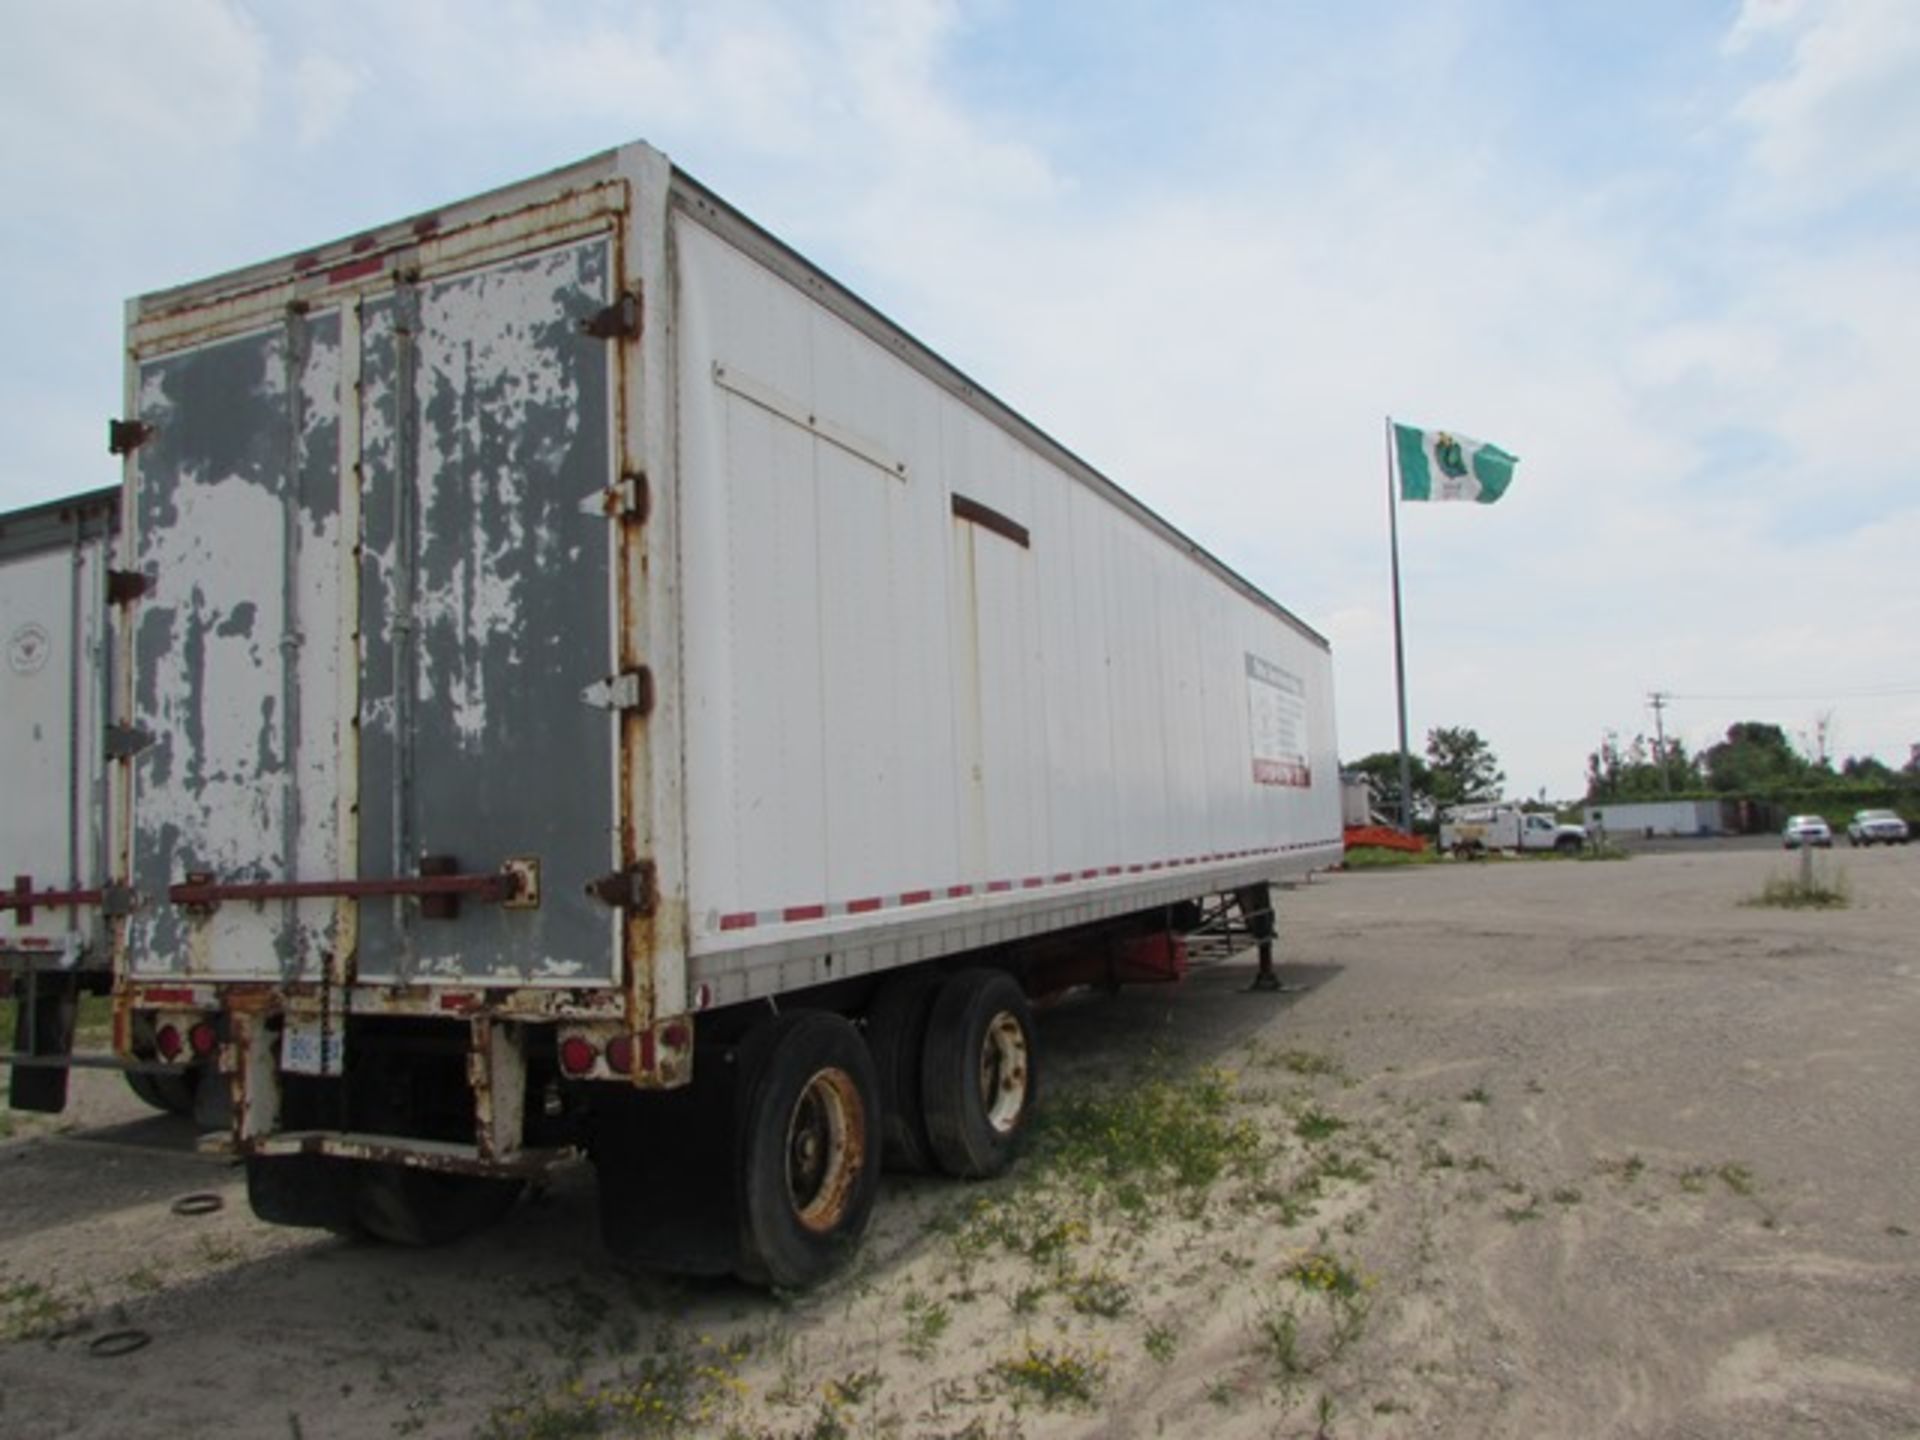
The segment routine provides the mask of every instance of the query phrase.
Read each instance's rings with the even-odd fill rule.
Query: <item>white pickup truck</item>
[[[1493,804],[1457,807],[1444,816],[1439,833],[1440,848],[1446,852],[1467,855],[1493,850],[1554,851],[1563,854],[1575,854],[1585,847],[1589,835],[1582,825],[1558,823],[1551,813],[1527,812],[1513,805]]]

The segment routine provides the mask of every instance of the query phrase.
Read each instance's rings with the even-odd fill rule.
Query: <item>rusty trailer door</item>
[[[145,745],[129,762],[125,869],[138,900],[125,935],[131,977],[595,986],[619,981],[619,927],[585,886],[618,863],[617,715],[581,699],[611,668],[610,530],[601,499],[613,482],[613,397],[619,351],[585,324],[608,305],[617,239],[610,219],[546,248],[522,215],[518,245],[468,246],[466,263],[390,267],[312,299],[293,281],[277,308],[249,299],[253,326],[136,351],[131,555],[147,586],[132,606],[128,709]],[[539,877],[538,904],[459,903],[452,919],[416,896],[368,895],[366,888],[442,870],[481,875],[514,863]],[[180,886],[307,886],[300,894],[182,903]]]
[[[365,874],[404,873],[429,856],[460,871],[492,870],[513,859],[537,861],[542,889],[537,908],[463,907],[456,923],[428,918],[409,900],[362,905],[356,975],[364,980],[586,985],[613,983],[618,933],[609,910],[587,894],[587,883],[616,866],[615,713],[582,698],[611,671],[610,531],[602,497],[613,481],[612,382],[617,349],[585,328],[609,302],[612,246],[607,235],[400,288],[366,307],[362,329],[363,497],[360,864]]]

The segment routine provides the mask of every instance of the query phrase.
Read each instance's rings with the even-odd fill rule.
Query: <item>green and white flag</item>
[[[1395,447],[1400,474],[1401,498],[1405,501],[1472,501],[1489,505],[1501,498],[1510,483],[1519,458],[1494,445],[1444,431],[1429,431],[1394,423]]]

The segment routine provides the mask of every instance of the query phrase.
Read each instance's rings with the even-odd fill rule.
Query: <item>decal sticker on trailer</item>
[[[1308,757],[1305,683],[1294,674],[1249,652],[1245,655],[1248,681],[1249,726],[1252,756],[1252,776],[1256,784],[1307,788],[1312,783]]]

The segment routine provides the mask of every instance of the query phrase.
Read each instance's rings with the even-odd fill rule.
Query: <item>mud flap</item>
[[[741,1226],[736,1181],[733,1063],[723,1052],[701,1053],[695,1065],[696,1082],[682,1089],[663,1093],[643,1093],[608,1085],[595,1094],[590,1146],[596,1169],[603,1244],[616,1261],[636,1268],[691,1275],[730,1275],[741,1260]]]
[[[355,1174],[350,1163],[328,1156],[295,1155],[268,1157],[252,1156],[246,1162],[248,1198],[255,1217],[267,1223],[304,1228],[323,1228],[338,1234],[354,1234],[358,1228],[355,1216]]]
[[[72,1053],[78,1006],[78,976],[29,972],[15,977],[14,998],[16,1008],[13,1047],[16,1052],[42,1057],[65,1057]],[[67,1102],[70,1071],[64,1066],[10,1066],[9,1103],[14,1110],[60,1114]]]

